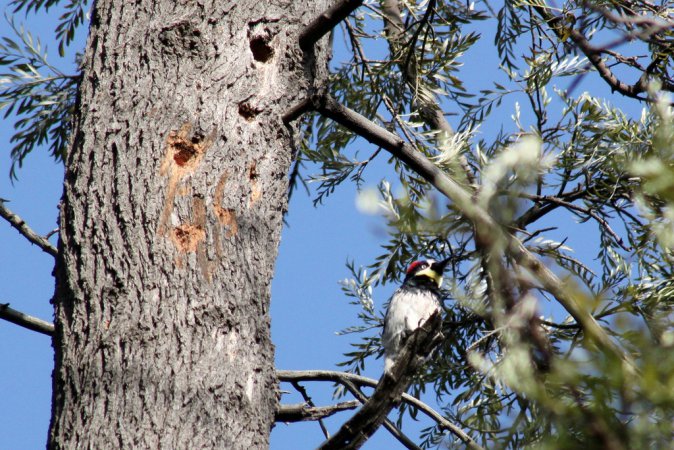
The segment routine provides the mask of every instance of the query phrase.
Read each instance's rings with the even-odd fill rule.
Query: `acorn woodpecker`
[[[449,259],[438,262],[431,259],[423,261],[414,261],[407,270],[405,279],[401,287],[395,291],[391,298],[385,318],[382,336],[382,343],[384,348],[385,358],[384,371],[389,372],[396,359],[404,341],[408,335],[421,326],[432,314],[441,309],[441,295],[439,291],[442,281],[442,275]]]

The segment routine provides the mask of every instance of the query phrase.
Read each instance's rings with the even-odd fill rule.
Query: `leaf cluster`
[[[64,158],[71,130],[71,120],[74,113],[79,75],[66,74],[48,60],[47,48],[41,41],[22,25],[17,25],[15,16],[9,16],[5,18],[12,34],[0,37],[0,109],[5,120],[13,119],[14,133],[10,139],[12,164],[10,170],[10,178],[17,179],[17,169],[21,167],[26,156],[37,147],[46,145],[51,155],[58,161]],[[74,1],[67,2],[55,32],[60,56],[64,56],[66,47],[72,43],[76,29],[83,24],[86,1]],[[23,10],[26,14],[49,10],[60,2],[18,0],[11,3],[15,14]]]
[[[376,260],[356,270],[354,261],[347,264],[351,277],[342,283],[358,312],[357,324],[344,331],[359,338],[341,365],[357,373],[380,354],[379,330],[386,305],[373,307],[378,285],[398,282],[408,263],[421,257],[451,258],[445,304],[445,340],[411,388],[414,396],[431,391],[448,419],[460,425],[487,448],[671,448],[673,429],[665,417],[672,414],[671,375],[672,249],[672,127],[666,95],[669,74],[660,70],[661,81],[648,94],[650,99],[640,116],[628,102],[612,103],[596,93],[579,91],[576,86],[584,79],[597,76],[592,53],[584,53],[570,40],[576,31],[589,38],[635,36],[644,42],[640,50],[663,53],[668,27],[645,37],[646,25],[635,19],[640,10],[655,18],[664,13],[655,6],[622,2],[624,22],[616,19],[606,3],[566,3],[559,10],[538,2],[506,2],[496,11],[487,2],[482,12],[449,1],[405,3],[396,33],[392,33],[390,11],[372,4],[344,25],[343,36],[352,58],[334,67],[329,92],[342,103],[403,138],[466,188],[506,233],[513,235],[565,280],[565,291],[598,322],[635,366],[589,343],[582,328],[530,274],[500,248],[483,248],[461,210],[434,191],[430,184],[395,159],[390,159],[391,177],[378,183],[378,210],[389,232]],[[363,145],[355,136],[327,119],[315,116],[302,157],[320,165],[320,202],[350,176],[360,187],[368,170],[346,154]],[[495,32],[494,72],[501,78],[489,87],[476,87],[460,69],[481,37],[477,22],[493,21]],[[624,56],[609,46],[599,51],[618,66],[646,75],[652,74],[638,57]],[[423,447],[459,445],[438,425],[427,427],[419,438]],[[457,111],[456,130],[432,111]],[[416,411],[400,408],[399,422]],[[578,235],[590,236],[592,244],[578,243]]]

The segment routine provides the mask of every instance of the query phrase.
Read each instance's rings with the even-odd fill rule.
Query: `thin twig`
[[[544,320],[539,320],[542,325],[554,328],[561,329],[580,329],[581,327],[579,324],[575,323],[565,323],[561,324]]]
[[[292,386],[298,391],[305,401],[308,406],[315,408],[316,406],[311,398],[306,391],[306,389],[297,382],[291,382]],[[321,429],[326,439],[330,439],[330,435],[325,424],[321,418],[317,418],[318,422]]]
[[[588,215],[601,225],[605,230],[624,251],[631,251],[630,247],[625,245],[622,238],[613,230],[607,221],[589,208],[579,206],[554,196],[548,196],[534,195],[525,193],[521,193],[517,196],[538,202],[544,202],[557,204],[565,208]]]
[[[623,82],[613,73],[601,56],[604,50],[617,44],[612,44],[601,47],[596,47],[591,44],[585,35],[572,26],[567,26],[568,22],[575,23],[575,16],[568,14],[564,16],[556,16],[549,12],[549,7],[544,4],[534,4],[534,8],[537,13],[553,30],[560,40],[564,40],[568,36],[595,68],[602,79],[614,90],[625,96],[644,101],[649,100],[641,95],[646,91],[649,72],[645,71],[641,77],[632,85]],[[672,23],[664,23],[636,35],[623,37],[620,41],[631,38],[646,39],[671,27]],[[663,88],[670,91],[674,90],[674,86],[662,79]]]
[[[420,21],[419,21],[416,29],[408,43],[409,46],[407,55],[403,66],[404,70],[404,73],[408,73],[407,68],[411,61],[412,57],[415,52],[416,48],[416,42],[425,24],[430,27],[429,23],[431,18],[431,15],[435,13],[435,6],[436,0],[429,0],[424,15]],[[422,47],[422,51],[421,53],[420,60],[423,60],[424,54],[424,47]]]
[[[543,205],[535,205],[523,213],[521,216],[514,220],[514,222],[517,228],[524,229],[529,224],[533,223],[553,210],[561,206],[559,203],[548,203]],[[581,184],[571,191],[566,193],[559,192],[556,197],[564,199],[567,202],[571,202],[583,197],[588,193],[586,188]]]
[[[9,307],[9,303],[5,304],[0,304],[0,318],[20,326],[49,336],[53,336],[54,330],[54,325],[51,323],[35,317],[28,315]]]
[[[58,253],[57,248],[50,243],[47,239],[41,236],[31,229],[22,218],[14,213],[5,206],[5,201],[0,198],[0,217],[2,217],[9,222],[11,226],[17,230],[21,234],[32,243],[36,245],[46,252],[55,257],[56,257]]]
[[[275,416],[275,422],[283,422],[318,421],[342,411],[351,410],[356,408],[361,404],[357,399],[351,401],[341,402],[334,405],[321,407],[311,406],[306,403],[284,405],[280,405]]]
[[[584,5],[602,15],[603,17],[612,22],[633,25],[637,25],[641,27],[650,27],[646,30],[651,34],[665,30],[670,28],[674,28],[674,21],[668,21],[658,17],[657,19],[651,16],[638,16],[634,15],[630,16],[621,15],[619,16],[610,12],[608,9],[602,7],[598,7],[588,3]]]

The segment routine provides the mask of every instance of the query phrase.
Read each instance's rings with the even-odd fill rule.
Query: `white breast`
[[[401,347],[402,339],[418,328],[435,312],[440,310],[439,294],[427,289],[411,288],[397,290],[392,296],[386,316],[386,324],[382,336],[382,342],[385,352],[385,370],[390,369]]]

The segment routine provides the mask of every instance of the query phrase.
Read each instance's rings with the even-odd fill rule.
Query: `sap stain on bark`
[[[206,237],[206,209],[204,199],[198,195],[192,196],[192,206],[193,220],[188,223],[184,223],[173,228],[169,233],[169,238],[181,254],[188,253],[196,253],[197,263],[204,277],[210,282],[212,277],[212,268],[209,263],[204,242]],[[182,267],[183,263],[182,256],[178,255],[176,261],[177,266]]]
[[[228,209],[217,207],[216,210],[216,214],[220,223],[224,226],[228,228],[225,235],[228,238],[233,236],[238,233],[238,224],[236,218],[236,212],[232,209]]]
[[[214,195],[214,211],[219,223],[224,227],[226,227],[225,235],[226,239],[235,236],[238,232],[238,224],[235,210],[228,208],[223,208],[222,205],[224,194],[224,187],[228,177],[228,175],[225,171],[221,176],[216,187]],[[219,243],[218,233],[216,233],[216,249],[219,253],[221,251]]]
[[[200,243],[205,239],[205,231],[201,228],[192,224],[184,224],[172,229],[169,235],[171,239],[179,250],[183,252],[196,252]]]
[[[196,156],[198,156],[198,147],[192,143],[182,140],[175,139],[176,142],[173,143],[174,153],[173,157],[176,164],[179,166],[183,167],[192,161],[193,161]]]
[[[188,173],[194,171],[199,164],[206,151],[213,144],[213,133],[207,138],[195,135],[188,139],[188,136],[191,130],[191,124],[185,122],[178,131],[171,130],[167,139],[167,152],[166,157],[160,169],[160,173],[165,176],[171,168],[181,178]],[[176,167],[171,167],[171,158]]]
[[[195,195],[192,200],[192,214],[193,220],[189,223],[184,223],[169,229],[169,219],[175,207],[176,196],[180,193],[185,194],[191,191],[189,184],[180,184],[184,178],[196,170],[208,149],[212,146],[216,132],[216,129],[205,138],[198,134],[194,134],[190,138],[191,127],[190,123],[184,123],[178,131],[172,130],[167,137],[165,157],[160,168],[160,175],[168,177],[168,186],[158,229],[159,235],[168,236],[180,253],[198,252],[198,259],[205,259],[205,255],[200,255],[199,244],[206,238],[206,216],[203,198]],[[208,272],[201,263],[204,273]]]

